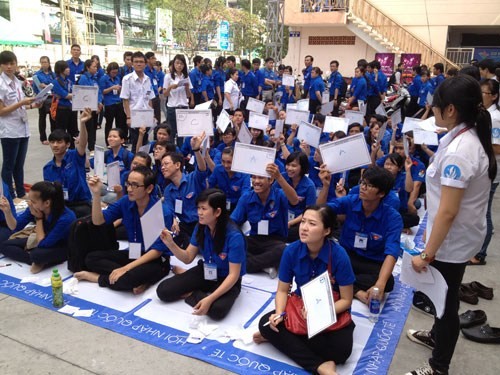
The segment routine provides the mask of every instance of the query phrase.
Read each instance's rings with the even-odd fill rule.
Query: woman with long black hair
[[[477,80],[465,75],[459,75],[441,82],[434,93],[432,106],[437,126],[446,127],[449,133],[441,139],[438,150],[430,162],[426,175],[428,219],[427,224],[425,249],[421,254],[413,257],[412,266],[416,272],[425,272],[429,264],[436,268],[446,280],[448,287],[443,317],[435,318],[431,331],[421,331],[409,330],[407,334],[410,340],[433,349],[429,364],[409,373],[416,375],[447,374],[459,334],[459,290],[467,262],[475,253],[484,240],[486,233],[486,214],[490,187],[497,174],[497,166],[491,139],[491,115],[483,105],[481,88]]]

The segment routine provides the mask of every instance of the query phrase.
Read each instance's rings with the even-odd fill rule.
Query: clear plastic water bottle
[[[379,288],[373,288],[371,294],[371,295],[369,303],[369,320],[374,323],[378,322],[378,320],[380,312],[380,293]]]

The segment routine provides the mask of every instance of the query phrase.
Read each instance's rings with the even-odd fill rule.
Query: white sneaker
[[[263,271],[269,275],[271,279],[275,279],[277,277],[278,273],[276,269],[277,268],[271,267],[267,268],[264,268]]]
[[[434,372],[430,365],[427,364],[425,365],[405,374],[406,375],[434,375]]]

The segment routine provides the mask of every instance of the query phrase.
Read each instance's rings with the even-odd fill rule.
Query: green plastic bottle
[[[53,298],[53,306],[56,307],[61,307],[64,305],[63,292],[63,283],[60,275],[57,269],[53,269],[51,278],[51,282]]]

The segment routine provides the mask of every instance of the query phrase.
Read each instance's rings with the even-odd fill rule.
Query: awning
[[[2,17],[0,17],[0,45],[25,46],[35,46],[43,44],[42,40],[29,33],[25,32],[19,28],[16,28],[14,24]]]

